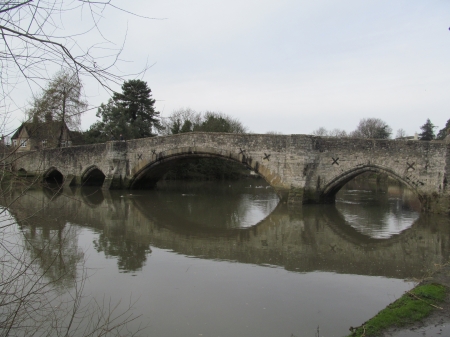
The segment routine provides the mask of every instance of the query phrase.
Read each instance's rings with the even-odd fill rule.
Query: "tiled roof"
[[[68,129],[64,122],[60,121],[49,121],[47,122],[26,122],[21,125],[10,139],[17,139],[19,136],[23,128],[25,128],[28,134],[29,138],[38,139],[48,139],[60,137],[62,128]]]

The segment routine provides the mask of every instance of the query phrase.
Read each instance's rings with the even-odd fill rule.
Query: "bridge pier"
[[[126,178],[129,165],[129,161],[127,157],[128,151],[128,143],[124,141],[113,141],[107,143],[107,172],[103,172],[105,175],[105,179],[101,189],[122,189],[128,187]]]

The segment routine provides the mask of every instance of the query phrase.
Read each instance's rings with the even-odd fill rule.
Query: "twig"
[[[407,291],[407,293],[419,300],[420,300],[431,306],[441,310],[443,310],[443,308],[441,307],[439,307],[430,303],[429,303],[426,301],[420,298],[416,295],[412,293],[409,291]]]

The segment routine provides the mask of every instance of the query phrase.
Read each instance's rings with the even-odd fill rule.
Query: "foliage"
[[[105,131],[105,127],[104,123],[98,121],[93,124],[90,127],[87,131],[83,132],[83,143],[86,144],[90,144],[103,143],[109,140],[114,139],[113,137],[108,135],[109,134]]]
[[[422,132],[419,134],[419,138],[420,140],[429,141],[434,139],[435,137],[434,128],[437,128],[431,123],[430,119],[427,119],[426,123],[423,125],[421,127]]]
[[[78,129],[81,122],[81,115],[87,108],[87,102],[82,97],[82,84],[75,73],[66,71],[60,71],[51,79],[46,88],[40,95],[34,98],[31,109],[27,111],[28,119],[34,122],[59,121],[63,121],[71,129]]]
[[[193,130],[193,126],[201,123],[202,118],[201,114],[188,108],[174,111],[169,117],[163,119],[162,124],[161,135],[168,135],[194,131]]]
[[[447,121],[445,127],[440,130],[439,131],[436,137],[437,140],[441,140],[445,139],[445,138],[450,130],[450,119],[448,120]]]
[[[182,109],[175,111],[163,121],[162,125],[161,134],[166,135],[190,132],[213,132],[236,133],[245,133],[249,131],[239,120],[228,115],[218,112],[214,112],[208,111],[202,114],[188,108],[189,109]]]
[[[130,80],[123,83],[122,88],[122,93],[114,93],[113,98],[115,105],[122,115],[121,118],[124,119],[129,128],[129,132],[135,137],[132,138],[141,138],[153,136],[152,129],[160,130],[159,118],[159,112],[155,111],[154,106],[155,100],[151,98],[151,89],[147,87],[147,83],[141,80]],[[110,121],[114,123],[114,119]]]
[[[364,118],[360,120],[360,121],[356,129],[350,135],[351,137],[358,138],[383,139],[389,139],[392,132],[392,129],[382,120],[378,118]]]
[[[140,241],[135,239],[133,240],[127,239],[127,233],[123,227],[113,228],[112,232],[107,234],[103,231],[98,238],[93,241],[94,248],[99,252],[103,252],[108,257],[117,257],[118,269],[126,272],[141,270],[147,259],[147,255],[152,252],[149,244],[138,242]]]
[[[382,330],[394,326],[403,326],[409,323],[418,321],[426,317],[434,310],[433,306],[443,301],[447,291],[445,286],[437,284],[429,284],[419,286],[410,291],[381,311],[374,317],[359,327],[353,330],[351,336],[378,336]]]
[[[234,133],[247,133],[247,128],[242,125],[238,120],[226,115],[222,113],[212,112],[209,111],[204,114],[203,121],[199,124],[193,126],[193,131],[206,132],[211,132]]]
[[[103,119],[99,122],[93,124],[85,134],[85,139],[86,143],[95,143],[104,142],[108,140],[119,140],[121,135],[126,139],[134,139],[154,136],[153,130],[157,131],[161,129],[159,118],[159,112],[155,111],[154,106],[155,100],[151,98],[151,90],[144,81],[138,80],[130,80],[123,83],[122,88],[122,93],[114,93],[113,97],[106,104],[102,104],[98,109],[97,116]]]

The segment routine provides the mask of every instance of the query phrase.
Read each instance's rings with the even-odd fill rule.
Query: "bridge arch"
[[[214,148],[201,148],[184,147],[161,152],[153,155],[152,159],[137,165],[131,172],[131,178],[128,187],[133,189],[138,188],[151,188],[155,186],[157,181],[161,179],[165,173],[169,171],[173,167],[180,162],[187,161],[193,158],[219,158],[230,161],[238,162],[248,169],[252,170],[263,177],[271,186],[274,179],[281,180],[280,177],[272,175],[268,169],[257,161],[253,161],[251,157],[248,157],[243,154],[234,153],[230,151]]]
[[[84,186],[102,186],[104,181],[106,177],[104,173],[95,165],[91,165],[85,169],[81,176],[81,185]]]
[[[323,188],[319,198],[320,201],[326,203],[334,203],[336,195],[343,186],[348,182],[360,175],[367,172],[371,172],[385,174],[407,186],[416,193],[421,203],[423,202],[423,197],[415,185],[411,183],[411,181],[399,175],[392,170],[381,166],[373,165],[365,165],[363,166],[355,167],[340,174],[327,183],[327,185]]]
[[[42,176],[43,180],[43,182],[48,183],[55,183],[59,185],[61,185],[64,181],[64,177],[62,173],[55,167],[51,167],[47,169]]]
[[[24,168],[20,168],[19,170],[18,168],[17,175],[20,177],[25,177],[27,176],[27,172]]]

